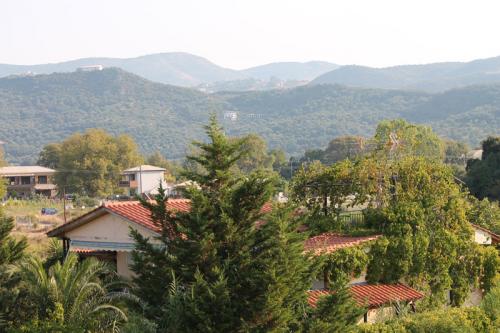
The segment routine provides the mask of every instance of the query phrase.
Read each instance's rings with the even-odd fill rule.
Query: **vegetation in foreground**
[[[200,188],[189,188],[187,195],[192,201],[192,212],[172,215],[164,210],[167,198],[161,190],[154,203],[143,202],[151,211],[162,232],[158,240],[165,246],[156,246],[132,231],[137,246],[133,268],[137,275],[132,288],[134,297],[115,288],[109,268],[94,260],[77,261],[72,254],[62,264],[58,252],[44,260],[25,254],[26,241],[11,238],[12,220],[0,216],[0,326],[10,332],[107,332],[111,331],[134,332],[462,332],[491,332],[499,329],[498,251],[492,247],[480,248],[472,242],[469,222],[491,223],[491,215],[481,215],[486,201],[474,201],[455,180],[451,169],[410,147],[399,153],[384,145],[368,156],[327,166],[314,163],[298,173],[291,183],[294,204],[309,207],[306,215],[296,216],[294,205],[276,206],[270,214],[263,214],[260,209],[271,197],[277,187],[276,175],[271,170],[253,169],[243,172],[238,164],[247,153],[246,140],[228,138],[213,119],[207,129],[210,143],[199,143],[197,153],[189,158],[193,166],[184,175],[200,184]],[[368,280],[375,282],[393,282],[402,280],[426,292],[427,297],[417,304],[418,314],[401,311],[398,316],[376,325],[356,325],[362,310],[352,300],[345,287],[348,278],[368,269]],[[375,242],[370,254],[355,248],[326,257],[308,258],[303,252],[303,241],[308,235],[326,231],[346,231],[339,204],[324,205],[324,197],[342,205],[366,204],[364,231],[382,233],[383,237]],[[321,301],[315,309],[307,305],[305,293],[323,267],[328,268],[330,287],[337,292]],[[460,308],[470,289],[479,285],[486,293],[481,307]],[[451,307],[446,307],[446,291],[452,289]],[[298,233],[297,228],[304,223],[309,227],[308,233]],[[347,203],[342,201],[348,194],[353,198]],[[380,143],[388,139],[380,134]]]

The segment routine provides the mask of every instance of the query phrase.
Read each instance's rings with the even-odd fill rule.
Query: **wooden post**
[[[65,187],[63,187],[63,209],[64,223],[67,223],[66,210],[66,194]]]

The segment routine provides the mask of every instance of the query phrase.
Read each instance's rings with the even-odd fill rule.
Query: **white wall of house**
[[[134,272],[130,269],[130,265],[132,264],[132,256],[131,252],[123,252],[119,251],[121,252],[117,252],[116,260],[117,270],[118,275],[126,279],[130,279],[134,276]]]
[[[100,242],[113,242],[134,244],[133,239],[129,236],[130,231],[129,226],[137,230],[143,235],[147,237],[151,237],[155,235],[152,231],[139,225],[129,221],[119,216],[109,213],[95,219],[92,221],[70,231],[66,232],[66,237],[72,240]]]
[[[165,188],[166,184],[164,178],[164,171],[150,171],[144,172],[143,170],[142,175],[137,174],[135,178],[139,181],[137,182],[140,190],[142,185],[142,193],[146,193],[155,192],[159,188],[160,181]]]
[[[145,237],[150,237],[154,243],[155,241],[153,238],[156,234],[150,230],[127,220],[119,216],[108,213],[92,221],[66,233],[66,237],[72,240],[92,242],[111,243],[134,244],[134,240],[129,235],[130,231],[129,227],[132,227]],[[129,279],[134,275],[129,266],[131,263],[131,252],[127,251],[116,251],[116,262],[118,275],[124,278]]]
[[[482,230],[473,227],[474,231],[474,239],[476,243],[484,245],[488,245],[492,244],[492,242],[491,235],[488,233]]]

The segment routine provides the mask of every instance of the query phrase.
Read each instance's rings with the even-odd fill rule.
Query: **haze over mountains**
[[[30,65],[18,65],[0,64],[0,77],[15,75],[31,72],[38,74],[48,74],[58,72],[71,72],[80,67],[99,64],[105,67],[117,67],[155,82],[170,84],[180,86],[193,87],[201,84],[248,79],[267,80],[274,78],[285,80],[303,80],[308,81],[339,66],[325,62],[309,62],[305,63],[293,62],[272,63],[239,71],[222,67],[215,64],[204,58],[186,53],[174,52],[148,55],[134,58],[86,58],[52,64]]]
[[[207,94],[191,88],[184,88],[153,82],[116,68],[109,68],[101,71],[61,73],[31,76],[15,76],[0,79],[0,122],[7,125],[0,128],[0,140],[6,142],[5,149],[10,163],[34,163],[39,150],[47,143],[60,141],[75,132],[97,127],[115,134],[129,133],[138,143],[143,152],[148,153],[158,150],[170,158],[183,158],[192,140],[202,138],[202,128],[211,112],[216,112],[230,135],[257,133],[264,137],[272,148],[281,148],[290,154],[300,154],[306,149],[324,147],[334,137],[344,135],[356,135],[371,136],[379,120],[399,118],[432,125],[435,130],[443,136],[476,145],[489,134],[497,134],[500,127],[500,84],[467,87],[440,93],[348,87],[339,85],[308,85],[290,89],[244,92],[226,92]],[[227,117],[229,112],[235,112],[237,118]]]
[[[340,84],[353,87],[410,90],[433,92],[441,92],[454,88],[500,82],[500,57],[476,60],[469,62],[449,62],[419,65],[408,65],[383,68],[374,68],[356,65],[340,66],[332,63],[319,61],[302,62],[277,62],[240,70],[225,68],[196,55],[178,52],[147,55],[134,58],[87,58],[52,64],[30,65],[18,65],[0,64],[0,77],[23,74],[29,72],[44,74],[75,71],[78,67],[99,64],[105,67],[117,67],[152,81],[186,87],[197,87],[205,91],[212,92],[231,90],[241,91],[291,88],[306,84]]]
[[[343,66],[337,69],[324,74],[313,80],[310,84],[340,84],[357,87],[371,87],[389,89],[419,90],[433,92],[448,90],[454,88],[472,85],[494,83],[500,82],[500,57],[496,57],[463,63],[458,62],[440,63],[421,65],[410,65],[381,68],[374,68],[359,66]]]

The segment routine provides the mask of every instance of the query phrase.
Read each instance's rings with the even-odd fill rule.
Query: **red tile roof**
[[[380,235],[362,236],[358,237],[344,236],[334,233],[323,233],[323,234],[310,238],[305,242],[304,247],[305,251],[309,252],[313,252],[316,254],[326,254],[331,253],[337,250],[342,248],[355,246],[369,241],[377,239]]]
[[[91,221],[97,217],[107,213],[112,213],[123,217],[129,220],[145,227],[155,232],[159,232],[159,228],[154,222],[151,216],[151,212],[138,201],[121,201],[119,202],[109,202],[98,208],[69,222],[51,230],[47,233],[49,237],[59,236],[65,232],[73,229],[81,225]],[[167,202],[168,209],[174,212],[190,212],[191,204],[189,199],[169,199]],[[261,209],[261,213],[264,214],[269,213],[272,209],[272,203],[266,203]]]
[[[375,285],[367,284],[362,285],[353,285],[349,287],[353,298],[359,306],[367,306],[370,308],[376,308],[392,302],[401,301],[414,301],[423,298],[425,295],[412,288],[402,284],[379,284]],[[310,290],[308,293],[308,302],[311,307],[315,307],[320,298],[331,294],[334,292],[327,290]]]
[[[109,211],[125,218],[156,232],[160,230],[152,219],[150,210],[137,201],[130,201],[128,202],[115,202],[107,203],[103,206]],[[188,212],[190,209],[190,200],[186,199],[169,199],[167,202],[167,208],[173,212]]]

